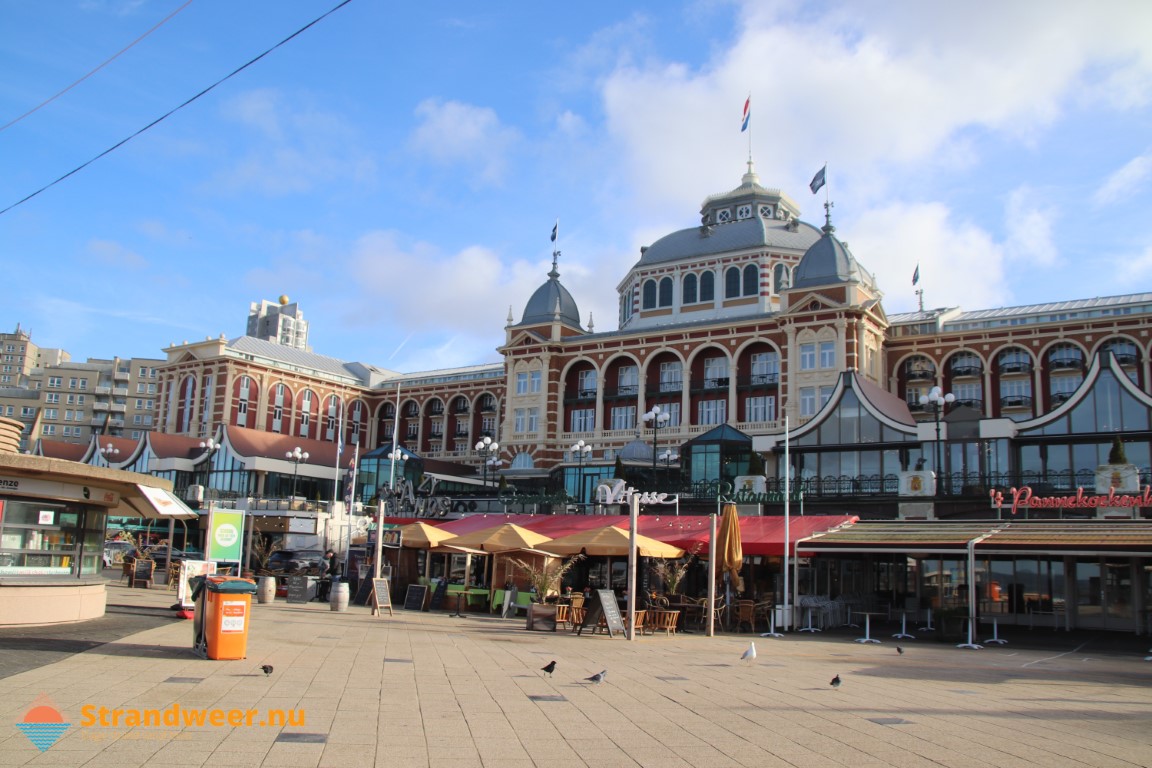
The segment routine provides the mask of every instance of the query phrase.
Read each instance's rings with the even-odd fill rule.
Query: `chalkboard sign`
[[[368,605],[372,594],[373,588],[372,579],[369,575],[359,579],[357,591],[351,604],[364,606]]]
[[[625,627],[616,597],[613,591],[609,590],[597,590],[600,600],[609,636],[611,637],[614,631],[625,632]]]
[[[371,580],[372,586],[372,598],[373,602],[372,615],[382,615],[382,609],[387,608],[390,616],[394,615],[391,602],[390,593],[390,584],[388,578],[374,579]]]
[[[446,579],[441,579],[438,583],[431,598],[429,610],[440,610],[442,607],[447,594],[447,588],[448,584]]]
[[[134,559],[132,573],[130,579],[130,586],[134,587],[139,586],[150,587],[153,576],[153,572],[155,564],[153,560],[141,558]]]
[[[306,603],[310,601],[314,595],[314,579],[304,575],[292,575],[287,577],[287,603]]]
[[[625,632],[624,626],[615,595],[612,590],[599,589],[592,592],[593,598],[588,606],[583,622],[577,632],[578,635],[582,634],[582,629],[590,627],[594,633],[603,616],[609,637],[613,637],[615,631]]]
[[[408,585],[404,603],[404,610],[423,610],[423,607],[427,593],[429,587],[422,585],[412,584]]]

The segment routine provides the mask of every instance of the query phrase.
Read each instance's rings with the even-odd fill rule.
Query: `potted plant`
[[[652,573],[664,583],[667,594],[678,594],[680,586],[697,555],[701,545],[697,544],[685,557],[678,560],[661,559],[656,561],[652,567]]]
[[[550,595],[559,595],[560,584],[563,578],[576,563],[583,559],[583,555],[577,554],[562,562],[555,558],[545,558],[542,564],[530,563],[520,559],[513,559],[512,563],[519,570],[525,573],[533,594],[533,602],[544,603]]]

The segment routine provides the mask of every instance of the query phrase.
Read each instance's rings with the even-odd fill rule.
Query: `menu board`
[[[404,610],[423,610],[425,599],[428,591],[428,587],[424,585],[412,584],[408,585],[404,603]]]
[[[372,578],[372,598],[373,602],[372,615],[382,615],[383,608],[387,608],[390,616],[394,615],[391,602],[390,593],[390,580],[387,578]]]

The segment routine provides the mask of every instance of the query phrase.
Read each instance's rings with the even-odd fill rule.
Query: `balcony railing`
[[[1033,400],[1032,396],[1006,396],[1001,398],[1000,402],[1001,408],[1031,408]]]
[[[1084,368],[1084,360],[1078,357],[1074,358],[1066,357],[1060,358],[1051,358],[1048,362],[1048,366],[1050,370],[1079,370]]]
[[[605,398],[635,398],[638,394],[639,386],[634,383],[629,385],[622,385],[613,390],[607,390],[605,393]]]
[[[937,373],[933,370],[917,369],[909,369],[905,371],[905,379],[908,381],[931,381],[935,379]]]
[[[707,377],[700,379],[692,379],[691,388],[693,392],[707,391],[727,388],[729,384],[729,377]]]
[[[759,387],[776,387],[779,383],[779,372],[765,373],[745,375],[738,378],[738,386],[742,388]]]
[[[999,364],[999,371],[1001,375],[1010,374],[1022,374],[1031,372],[1033,368],[1032,363],[1027,361],[1012,361]]]
[[[982,366],[978,365],[966,365],[960,365],[952,366],[950,370],[953,378],[979,377],[983,371]]]

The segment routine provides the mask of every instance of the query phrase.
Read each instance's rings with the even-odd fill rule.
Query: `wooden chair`
[[[668,635],[675,634],[680,611],[673,610],[658,610],[651,612],[648,624],[652,632],[663,631]]]
[[[181,568],[179,562],[169,564],[167,571],[167,591],[178,590]]]
[[[559,627],[562,625],[567,626],[571,607],[570,605],[562,604],[557,604],[556,609],[556,626]]]
[[[736,631],[739,632],[742,626],[747,625],[750,632],[755,632],[755,602],[751,600],[739,600],[737,603],[735,626]]]
[[[121,561],[122,570],[121,583],[122,583],[130,578],[132,573],[134,560],[131,558],[126,558]]]
[[[571,606],[568,613],[567,626],[569,630],[574,631],[583,624],[586,614],[587,609],[581,607]]]
[[[638,610],[634,612],[634,632],[638,634],[643,635],[648,627],[647,610]]]

